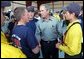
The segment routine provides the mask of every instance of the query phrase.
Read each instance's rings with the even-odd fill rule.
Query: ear
[[[47,10],[46,9],[47,13],[51,13],[49,12],[51,11]]]

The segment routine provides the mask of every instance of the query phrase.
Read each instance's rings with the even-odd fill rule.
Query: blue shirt
[[[56,40],[57,37],[56,26],[58,22],[58,20],[52,16],[51,16],[47,19],[49,20],[46,20],[42,19],[37,22],[36,25],[37,29],[36,27],[36,33],[35,34],[38,41],[42,40],[41,39],[45,41],[51,41]]]
[[[32,49],[34,49],[38,44],[38,43],[33,32],[31,31],[33,30],[31,30],[27,27],[24,25],[18,25],[13,29],[12,36],[12,40],[16,46],[20,47],[24,53],[25,54],[27,55],[25,56],[32,57],[33,57]]]
[[[35,35],[36,29],[36,23],[38,20],[34,18],[32,19],[34,20],[29,21],[26,25],[27,27],[31,29],[34,33]]]
[[[62,37],[64,34],[66,30],[67,26],[66,22],[65,21],[67,20],[63,20],[59,21],[59,22],[56,27],[57,28],[56,31],[57,29],[57,34],[58,38],[62,38]]]

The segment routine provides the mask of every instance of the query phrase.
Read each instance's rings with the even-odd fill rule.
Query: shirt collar
[[[42,19],[42,22],[51,21],[52,21],[52,17],[51,15],[49,18],[46,19],[48,20]]]

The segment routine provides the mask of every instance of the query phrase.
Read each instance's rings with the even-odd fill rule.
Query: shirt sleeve
[[[30,48],[33,49],[38,45],[38,43],[35,36],[34,32],[30,29],[28,29],[27,37],[27,41]]]
[[[36,23],[36,30],[35,35],[39,43],[41,40],[41,32],[40,28],[39,23]]]

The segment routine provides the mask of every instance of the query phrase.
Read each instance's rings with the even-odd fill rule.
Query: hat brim
[[[11,2],[9,1],[1,1],[1,7],[4,7],[11,6]]]

